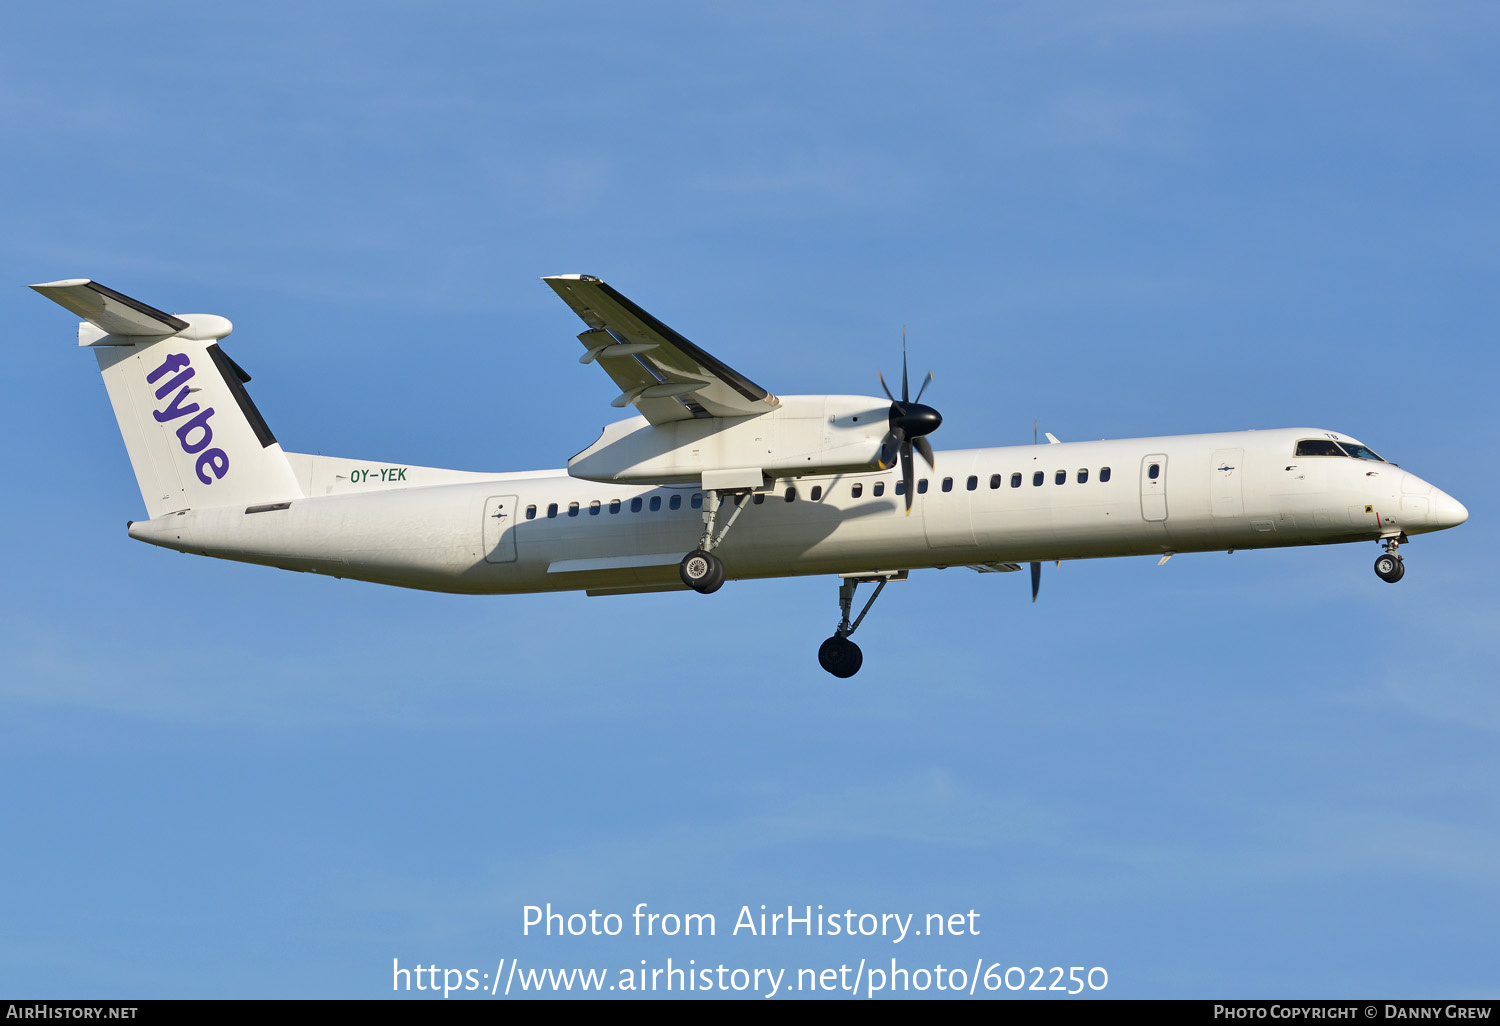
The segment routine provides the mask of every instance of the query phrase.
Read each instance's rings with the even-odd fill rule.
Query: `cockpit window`
[[[1308,439],[1297,442],[1295,456],[1345,456],[1346,454],[1340,447],[1338,443],[1329,439]]]
[[[1346,441],[1341,443],[1328,439],[1306,439],[1298,441],[1295,452],[1296,456],[1329,456],[1350,457],[1379,462],[1387,462],[1367,447],[1358,443]]]
[[[1351,456],[1360,459],[1382,462],[1387,462],[1367,447],[1357,443],[1349,442],[1342,442],[1342,448]]]

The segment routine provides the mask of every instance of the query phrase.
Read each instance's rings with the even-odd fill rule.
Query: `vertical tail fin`
[[[233,328],[227,319],[213,315],[169,315],[89,280],[75,279],[30,286],[86,320],[79,327],[79,345],[93,348],[150,518],[185,509],[287,501],[303,495],[286,456],[243,387],[249,377],[217,345]]]

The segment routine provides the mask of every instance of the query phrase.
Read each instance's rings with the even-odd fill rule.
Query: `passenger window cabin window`
[[[703,495],[700,493],[695,493],[691,498],[690,503],[692,509],[701,509],[703,502]]]
[[[630,511],[633,513],[638,513],[642,510],[643,504],[642,497],[633,497],[630,503]]]
[[[680,509],[682,502],[682,498],[680,494],[673,494],[669,500],[669,508],[672,510]]]
[[[917,490],[919,494],[925,494],[928,490],[928,479],[920,479],[917,484]]]
[[[621,500],[615,499],[609,503],[609,512],[612,514],[618,514],[621,510]]]
[[[1043,471],[1036,471],[1033,476],[1033,486],[1040,486],[1044,483],[1045,475]]]
[[[822,486],[818,485],[814,485],[811,490],[810,499],[813,501],[817,501],[821,499],[822,495]]]
[[[862,483],[855,482],[851,487],[851,497],[856,499],[861,497],[862,493]]]
[[[1088,468],[1080,468],[1077,473],[1076,480],[1079,484],[1087,483],[1089,474]]]
[[[537,508],[535,504],[527,506],[526,513],[526,519],[531,520],[535,519],[537,512]]]
[[[653,495],[649,501],[649,508],[651,512],[659,511],[661,507],[661,497],[658,495]]]
[[[1067,473],[1065,470],[1058,470],[1055,475],[1055,483],[1061,485],[1066,483]]]
[[[1111,468],[1106,466],[1100,469],[1099,477],[1100,483],[1106,483],[1110,480],[1111,474]]]
[[[1003,481],[1003,475],[999,474],[992,474],[990,480],[990,487],[992,490],[1001,488]]]
[[[1155,463],[1149,465],[1148,476],[1152,481],[1157,480],[1160,476],[1160,465]]]
[[[1012,474],[1010,483],[1012,488],[1017,488],[1021,487],[1023,479],[1023,475],[1018,472]]]
[[[883,496],[885,489],[885,481],[878,481],[873,484],[872,492],[873,496],[878,497]]]
[[[589,511],[590,515],[598,515],[601,510],[601,503],[599,500],[595,500],[590,503]]]
[[[784,501],[788,503],[795,501],[796,497],[795,486],[788,486],[785,492]]]
[[[904,480],[895,482],[894,487],[894,495],[904,495],[906,488]]]
[[[754,493],[752,499],[753,504],[758,505],[763,504],[765,500],[765,493]]]
[[[951,477],[945,477],[942,481],[942,491],[947,492],[952,492],[953,480]]]
[[[577,502],[573,502],[569,504],[568,511],[568,517],[575,517],[579,515],[580,509],[580,504]]]
[[[555,518],[558,514],[558,510],[559,508],[557,503],[552,503],[548,505],[547,514],[547,518]]]
[[[972,475],[968,477],[966,484],[967,486],[967,490],[972,491],[976,490],[978,485],[978,477]]]

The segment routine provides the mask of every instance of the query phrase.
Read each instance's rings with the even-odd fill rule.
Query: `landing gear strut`
[[[1385,552],[1375,560],[1374,568],[1376,575],[1388,583],[1395,583],[1401,580],[1405,572],[1403,558],[1398,554],[1399,538],[1393,537],[1384,540]]]
[[[679,566],[680,577],[687,586],[700,593],[707,594],[717,591],[726,580],[726,570],[722,561],[711,552],[721,543],[736,519],[748,503],[751,495],[749,491],[735,493],[734,507],[727,520],[716,534],[717,521],[722,502],[722,493],[717,490],[705,490],[703,512],[704,529],[698,548],[684,557]]]
[[[903,580],[906,576],[905,572],[889,574],[842,578],[839,588],[839,600],[841,611],[841,621],[833,636],[823,641],[818,652],[818,660],[824,670],[839,678],[850,678],[862,667],[862,650],[848,638],[858,627],[887,583],[893,580]],[[858,584],[876,582],[876,589],[852,623],[850,619],[853,602]]]

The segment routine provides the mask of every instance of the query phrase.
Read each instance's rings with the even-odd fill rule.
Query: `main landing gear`
[[[1395,583],[1401,580],[1405,572],[1403,558],[1398,554],[1399,538],[1393,537],[1384,540],[1385,552],[1375,560],[1374,568],[1376,575],[1388,583]]]
[[[726,570],[722,561],[711,551],[720,545],[740,513],[749,502],[751,495],[749,491],[734,493],[734,506],[728,518],[716,535],[717,521],[722,502],[722,493],[717,490],[705,490],[703,509],[704,530],[698,548],[684,557],[679,566],[680,577],[688,587],[705,595],[717,591],[726,580]]]
[[[841,621],[834,635],[823,642],[818,650],[818,660],[824,670],[839,678],[850,678],[860,670],[863,660],[861,648],[849,639],[871,608],[886,584],[893,580],[904,580],[907,574],[903,571],[886,574],[846,577],[840,580],[839,599],[841,611]],[[850,617],[853,602],[858,584],[875,581],[877,587],[856,618],[851,622]]]

